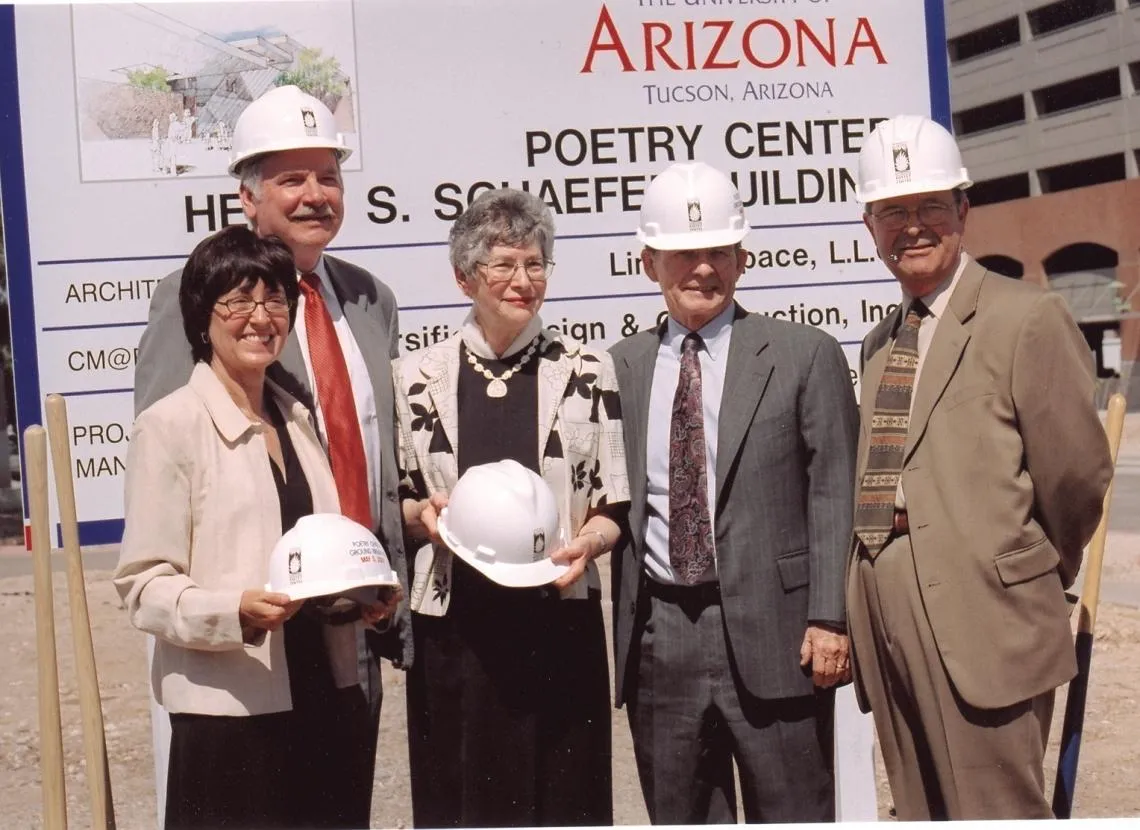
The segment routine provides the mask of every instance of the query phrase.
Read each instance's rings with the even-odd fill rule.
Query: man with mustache
[[[970,180],[952,135],[927,117],[902,115],[879,124],[860,152],[857,193],[878,254],[903,289],[900,305],[866,336],[862,349],[861,419],[853,554],[849,565],[847,613],[856,688],[861,707],[872,712],[899,820],[1050,818],[1042,766],[1056,687],[1071,679],[1077,669],[1065,592],[1078,574],[1083,548],[1096,527],[1112,469],[1107,443],[1093,404],[1094,381],[1089,349],[1060,296],[985,270],[963,250]]]
[[[340,229],[344,214],[344,192],[340,164],[351,152],[336,129],[334,115],[322,102],[291,85],[271,90],[246,107],[235,126],[230,174],[240,180],[239,194],[246,217],[258,235],[279,237],[292,250],[301,290],[295,325],[278,360],[266,375],[311,408],[330,459],[343,514],[374,529],[403,585],[408,583],[402,540],[402,519],[396,494],[395,428],[391,362],[398,350],[397,306],[392,291],[365,270],[323,253]],[[411,646],[406,607],[401,607],[389,632],[369,631],[358,647],[360,685],[339,692],[363,695],[358,705],[363,719],[357,729],[360,741],[352,758],[329,760],[342,765],[348,792],[343,816],[329,818],[337,826],[367,826],[369,819],[378,722],[382,692],[377,658],[384,655],[400,666],[411,661]],[[179,303],[181,269],[165,277],[154,290],[147,326],[139,344],[134,396],[136,414],[189,380],[192,369],[191,351],[183,333]]]

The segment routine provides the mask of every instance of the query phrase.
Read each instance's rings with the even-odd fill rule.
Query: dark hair
[[[212,348],[207,335],[215,303],[223,296],[236,288],[250,289],[260,281],[270,290],[283,292],[290,304],[289,331],[293,328],[299,291],[296,269],[291,250],[277,237],[259,238],[249,227],[234,225],[225,228],[201,241],[191,253],[183,270],[179,298],[185,332],[195,362],[209,362],[212,358]]]

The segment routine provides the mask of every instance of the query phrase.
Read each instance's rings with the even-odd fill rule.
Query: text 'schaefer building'
[[[972,254],[993,270],[1051,287],[1065,296],[1096,357],[1101,404],[1117,388],[1128,391],[1130,409],[1140,409],[1140,49],[1140,0],[946,0],[953,126],[975,185],[968,193],[975,212],[965,239]]]

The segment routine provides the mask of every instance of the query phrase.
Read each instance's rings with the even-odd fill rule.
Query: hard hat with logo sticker
[[[548,555],[561,546],[558,511],[554,493],[539,475],[512,459],[471,467],[462,475],[450,494],[448,504],[441,513],[438,524],[439,533],[449,548],[464,561],[496,583],[510,587],[530,587],[548,584],[568,570],[568,565],[552,563]]]
[[[639,241],[649,248],[661,250],[691,250],[734,245],[741,242],[750,229],[744,214],[739,192],[729,177],[715,168],[702,162],[686,162],[672,165],[655,178],[646,189],[640,213],[640,222],[636,234]]]
[[[916,194],[968,188],[972,183],[954,138],[943,126],[927,117],[918,115],[899,115],[877,125],[859,152],[856,197],[860,202],[866,203]]]
[[[233,130],[231,159],[228,169],[231,176],[240,177],[239,167],[244,162],[256,156],[276,151],[316,148],[334,149],[342,162],[350,156],[352,151],[345,143],[342,134],[337,131],[333,113],[317,98],[304,92],[298,87],[289,85],[272,89],[248,105],[239,117]]]
[[[369,529],[340,514],[320,513],[303,517],[287,532],[281,536],[270,555],[266,590],[286,594],[293,600],[332,597],[344,598],[356,603],[370,604],[378,602],[380,589],[397,587],[399,583],[391,567],[384,548]]]

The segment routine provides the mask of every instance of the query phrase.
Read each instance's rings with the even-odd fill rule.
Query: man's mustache
[[[302,207],[292,213],[289,218],[293,220],[322,219],[329,219],[334,218],[334,214],[329,207],[320,208]]]

